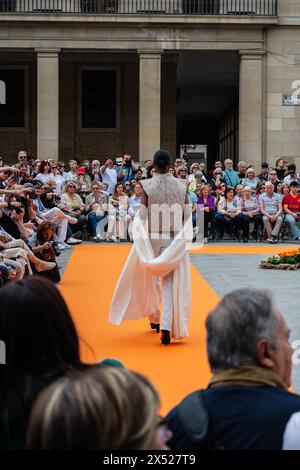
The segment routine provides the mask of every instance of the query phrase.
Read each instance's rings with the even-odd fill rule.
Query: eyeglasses
[[[270,172],[269,174],[273,176],[273,175],[277,175],[277,173],[275,172]]]
[[[21,160],[22,160],[26,159],[27,161],[27,156],[21,156],[17,157]]]
[[[69,185],[68,188],[75,189],[76,189],[76,187],[72,185],[73,186]]]

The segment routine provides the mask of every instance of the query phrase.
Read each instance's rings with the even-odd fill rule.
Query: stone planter
[[[274,264],[266,262],[261,262],[259,266],[263,269],[267,269],[284,270],[295,270],[300,268],[300,263],[292,264],[284,264],[286,263],[278,264]]]

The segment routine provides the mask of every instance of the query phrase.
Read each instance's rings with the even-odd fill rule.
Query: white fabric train
[[[134,219],[133,230],[134,245],[123,268],[114,293],[110,309],[109,322],[116,325],[120,324],[122,320],[133,320],[148,316],[156,312],[160,305],[160,291],[158,279],[173,271],[173,319],[171,335],[176,339],[188,336],[188,324],[190,315],[191,297],[190,264],[189,260],[188,247],[193,238],[192,217],[188,219],[183,228],[164,251],[155,259],[149,236],[147,224],[143,222],[138,213]]]

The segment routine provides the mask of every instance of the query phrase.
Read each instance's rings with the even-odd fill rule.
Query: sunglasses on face
[[[21,160],[27,159],[27,156],[19,156],[18,158]]]
[[[74,186],[68,186],[68,188],[72,189],[76,189],[76,187]]]
[[[59,168],[56,166],[54,166],[50,168],[53,169],[51,170]]]

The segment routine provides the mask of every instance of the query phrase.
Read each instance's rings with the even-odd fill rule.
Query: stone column
[[[59,55],[60,49],[36,49],[37,55],[37,158],[41,159],[48,158],[52,158],[58,161],[59,155]]]
[[[140,64],[139,73],[139,160],[143,161],[148,159],[152,159],[154,154],[160,147],[161,117],[161,57],[162,51],[139,51]]]
[[[262,161],[263,141],[263,56],[266,52],[262,50],[253,51],[243,50],[239,51],[240,57],[240,75],[239,98],[239,159],[255,166],[256,171],[260,170],[260,165]]]

